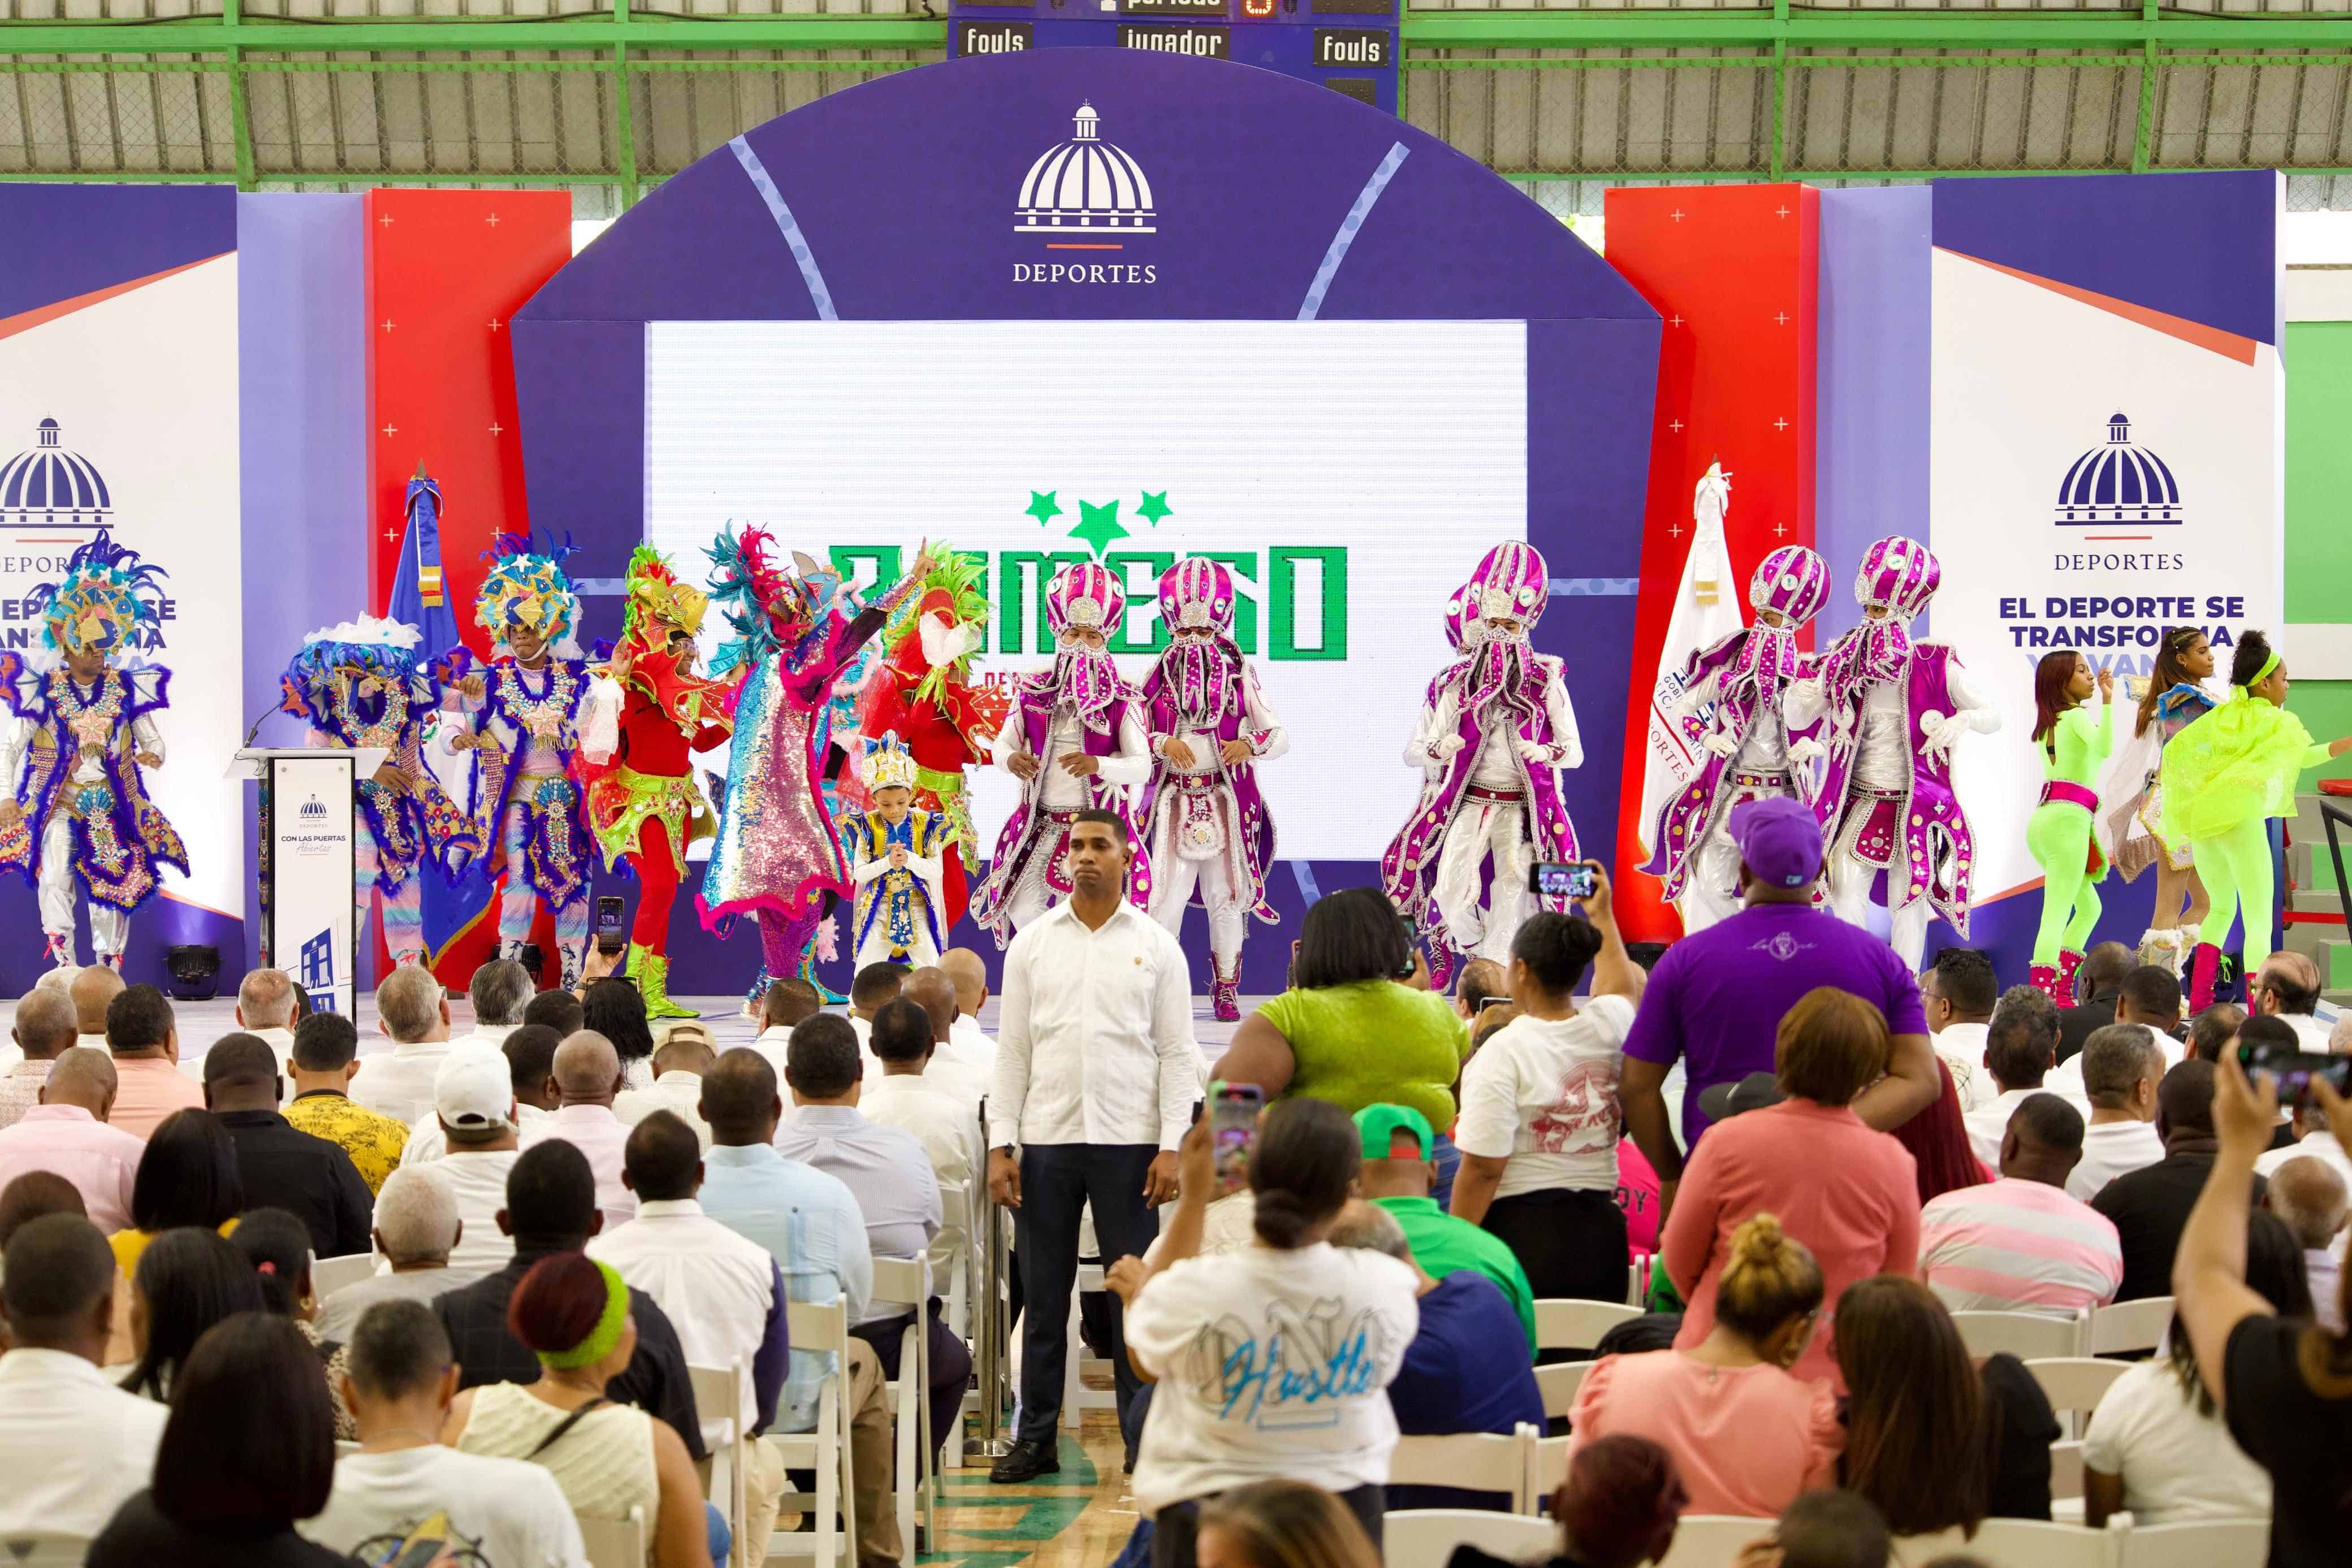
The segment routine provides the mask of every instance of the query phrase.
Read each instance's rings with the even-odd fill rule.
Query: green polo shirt
[[[1396,1218],[1422,1270],[1437,1280],[1463,1269],[1475,1269],[1495,1281],[1520,1318],[1531,1356],[1537,1348],[1532,1289],[1518,1260],[1503,1240],[1476,1225],[1444,1213],[1433,1197],[1381,1197],[1375,1202]]]

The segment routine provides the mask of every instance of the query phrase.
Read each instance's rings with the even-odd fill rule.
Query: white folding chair
[[[1987,1519],[1962,1550],[1995,1568],[2117,1568],[2129,1525],[2119,1521],[2109,1529],[2093,1530],[2076,1525],[2016,1519]]]
[[[750,1458],[751,1396],[741,1364],[722,1367],[688,1364],[705,1448],[711,1460],[706,1498],[726,1515],[733,1539],[743,1539],[748,1527],[747,1472]]]
[[[2051,1444],[2051,1493],[2053,1502],[2053,1520],[2059,1517],[2058,1506],[2063,1500],[2079,1504],[2084,1493],[2084,1445],[2080,1439],[2061,1439]],[[2078,1507],[2066,1511],[2069,1515],[2063,1522],[2082,1523]]]
[[[577,1522],[583,1541],[586,1560],[592,1568],[643,1568],[647,1560],[647,1529],[643,1506],[634,1505],[625,1520],[619,1521],[577,1518]]]
[[[311,1267],[313,1294],[321,1301],[338,1290],[373,1275],[377,1266],[377,1260],[373,1253],[357,1253],[324,1259],[314,1259]]]
[[[2088,1316],[2084,1310],[2066,1315],[2024,1312],[1962,1311],[1950,1314],[1970,1354],[1979,1358],[2006,1352],[2023,1360],[2077,1357],[2084,1354]]]
[[[1586,1361],[1537,1366],[1534,1371],[1547,1420],[1562,1418],[1567,1416],[1587,1375],[1595,1364]]]
[[[1087,1409],[1117,1409],[1115,1372],[1110,1364],[1087,1352],[1081,1333],[1080,1304],[1082,1294],[1104,1290],[1105,1267],[1097,1263],[1079,1265],[1071,1295],[1066,1344],[1064,1395],[1059,1421],[1060,1427],[1075,1431],[1081,1426],[1083,1412]],[[1099,1391],[1087,1386],[1082,1373],[1098,1367],[1114,1379],[1111,1389]]]
[[[2269,1553],[2270,1522],[2265,1517],[2147,1526],[2134,1524],[2124,1541],[2120,1568],[2262,1568]]]
[[[81,1568],[90,1543],[90,1538],[64,1531],[25,1531],[0,1534],[0,1561],[15,1568]]]
[[[1676,1525],[1674,1543],[1657,1568],[1729,1568],[1746,1544],[1769,1536],[1774,1523],[1770,1518],[1684,1514]]]
[[[1510,1562],[1537,1562],[1556,1552],[1559,1544],[1558,1529],[1548,1519],[1471,1510],[1436,1509],[1388,1511],[1383,1521],[1382,1552],[1386,1568],[1444,1568],[1457,1545],[1469,1544]]]
[[[1548,1500],[1552,1498],[1566,1477],[1570,1437],[1538,1437],[1530,1448],[1527,1485],[1528,1512],[1541,1512]],[[1572,1364],[1589,1367],[1588,1363]]]
[[[946,1279],[941,1318],[950,1332],[971,1343],[981,1287],[978,1275],[984,1245],[982,1227],[988,1220],[988,1213],[973,1204],[973,1183],[962,1182],[940,1186],[943,1212],[962,1217],[966,1243]],[[961,1411],[958,1411],[957,1429],[948,1434],[940,1466],[948,1470],[963,1469],[963,1444]]]
[[[851,1451],[847,1369],[850,1340],[845,1297],[827,1303],[788,1302],[788,1331],[794,1352],[833,1353],[838,1367],[820,1383],[815,1427],[809,1433],[770,1434],[766,1440],[777,1446],[786,1469],[814,1469],[816,1489],[814,1495],[787,1490],[780,1500],[779,1513],[814,1511],[815,1530],[811,1533],[775,1533],[766,1548],[771,1561],[782,1555],[814,1555],[817,1564],[831,1564],[838,1554],[847,1565],[856,1563],[856,1535],[855,1493],[850,1476]]]
[[[2125,1354],[2160,1348],[2174,1313],[2175,1299],[2167,1295],[2092,1309],[2085,1348],[2078,1354],[2090,1356]]]
[[[1538,1299],[1533,1303],[1538,1350],[1591,1350],[1608,1331],[1619,1323],[1643,1315],[1639,1308],[1626,1303],[1570,1299]]]
[[[913,1552],[917,1496],[921,1494],[926,1531],[935,1529],[932,1501],[934,1488],[919,1479],[928,1470],[933,1444],[929,1420],[926,1282],[922,1260],[875,1258],[873,1299],[883,1301],[911,1301],[916,1303],[916,1319],[901,1337],[899,1376],[887,1384],[894,1416],[894,1499],[902,1542]]]
[[[1522,1422],[1511,1436],[1480,1433],[1401,1437],[1391,1460],[1389,1484],[1442,1486],[1507,1495],[1514,1513],[1529,1512],[1527,1490],[1530,1448],[1537,1439],[1536,1428]]]
[[[2024,1364],[2054,1409],[2065,1421],[2064,1431],[2068,1437],[2080,1437],[2090,1415],[2113,1384],[2127,1370],[2129,1364],[2118,1360],[2081,1356],[2027,1359]]]

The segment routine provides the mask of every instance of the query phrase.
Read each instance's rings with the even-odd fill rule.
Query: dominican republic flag
[[[1730,479],[1717,463],[1700,478],[1693,505],[1693,537],[1672,605],[1671,617],[1649,695],[1647,747],[1637,829],[1645,851],[1655,850],[1647,841],[1664,800],[1697,769],[1697,751],[1670,714],[1683,692],[1683,674],[1692,656],[1745,625],[1723,523],[1729,499]]]

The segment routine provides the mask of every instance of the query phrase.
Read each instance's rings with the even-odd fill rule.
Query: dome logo
[[[2059,485],[2053,519],[2059,528],[2119,525],[2177,526],[2186,522],[2179,486],[2169,467],[2155,453],[2130,441],[2130,421],[2120,412],[2108,420],[2106,441],[2078,456]]]
[[[0,464],[0,528],[89,532],[103,525],[121,531],[107,485],[92,463],[62,444],[58,421],[45,417],[37,427],[36,445]]]
[[[1156,282],[1156,265],[1126,260],[1121,255],[1137,237],[1156,235],[1158,217],[1148,176],[1133,156],[1099,135],[1099,117],[1090,102],[1082,102],[1074,115],[1074,134],[1038,155],[1023,177],[1016,197],[1013,233],[1045,237],[1045,250],[1057,254],[1055,260],[1015,263],[1013,282],[1049,285],[1148,284]]]

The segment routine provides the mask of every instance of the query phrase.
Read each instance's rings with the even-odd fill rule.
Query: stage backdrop
[[[988,553],[996,614],[988,668],[1033,668],[1044,655],[1039,586],[1059,563],[1097,558],[1122,571],[1132,591],[1122,649],[1139,676],[1162,638],[1149,585],[1176,556],[1211,552],[1234,562],[1244,594],[1240,632],[1294,737],[1291,755],[1265,770],[1286,864],[1271,892],[1287,921],[1320,889],[1369,882],[1417,783],[1400,760],[1421,692],[1445,654],[1441,604],[1493,542],[1526,537],[1545,549],[1555,582],[1538,644],[1566,657],[1588,760],[1564,780],[1569,806],[1599,847],[1615,819],[1629,643],[1661,321],[1633,290],[1534,203],[1439,141],[1334,92],[1242,66],[1121,50],[1067,49],[948,62],[840,92],[746,134],[666,183],[558,274],[513,320],[530,515],[579,538],[581,576],[617,579],[630,546],[648,536],[691,576],[721,523],[764,522],[789,546],[842,560],[866,583],[894,572],[924,536]],[[724,951],[697,937],[683,899],[672,935],[675,989],[740,987],[757,964],[748,933]],[[1288,945],[1269,932],[1249,948],[1244,989],[1279,989]],[[1000,774],[980,794],[983,842],[1013,800]],[[592,631],[614,631],[618,603],[605,596]]]

